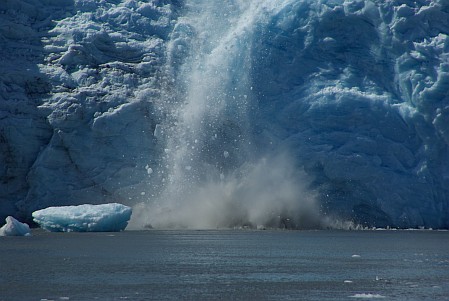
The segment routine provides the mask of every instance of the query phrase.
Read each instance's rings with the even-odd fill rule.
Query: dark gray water
[[[360,300],[378,298],[385,300],[449,300],[449,232],[425,231],[209,231],[129,231],[118,233],[49,233],[34,230],[32,237],[0,237],[0,300],[218,300]]]

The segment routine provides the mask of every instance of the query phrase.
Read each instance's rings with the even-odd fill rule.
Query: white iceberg
[[[51,207],[33,212],[32,215],[35,222],[39,224],[42,229],[53,232],[117,232],[125,229],[133,211],[130,207],[116,203],[97,205],[86,204],[75,206],[71,206]]]
[[[20,222],[11,216],[9,216],[5,219],[6,223],[3,227],[0,228],[0,236],[29,236],[30,234],[30,229],[28,225],[28,224]]]

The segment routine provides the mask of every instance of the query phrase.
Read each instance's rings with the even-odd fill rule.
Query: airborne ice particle
[[[148,165],[146,165],[145,168],[147,172],[148,175],[151,175],[153,173],[153,169]]]
[[[156,138],[160,138],[163,133],[163,131],[161,125],[157,124],[155,127],[153,134],[154,137]]]

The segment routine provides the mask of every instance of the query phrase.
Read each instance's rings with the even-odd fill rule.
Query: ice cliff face
[[[449,227],[449,3],[442,1],[289,1],[214,1],[122,0],[2,0],[0,8],[0,221],[9,214],[30,220],[32,211],[53,205],[116,202],[134,204],[159,198],[179,174],[207,174],[206,166],[214,166],[222,179],[251,159],[286,149],[294,159],[294,167],[305,171],[322,213],[368,225],[410,227]],[[192,154],[192,147],[203,151]],[[210,97],[213,92],[224,97]],[[186,158],[193,162],[185,165]]]
[[[159,81],[160,69],[164,62],[164,42],[169,34],[171,18],[175,11],[170,4],[106,1],[7,1],[0,2],[1,42],[1,128],[0,136],[1,158],[0,211],[2,215],[14,214],[16,210],[28,217],[33,210],[51,205],[65,205],[89,202],[98,203],[113,200],[129,200],[135,194],[140,195],[142,185],[147,186],[147,171],[145,167],[158,159],[153,132],[158,116],[158,108],[154,108],[155,100],[161,92]]]
[[[296,151],[307,172],[316,176],[315,183],[321,190],[321,203],[331,211],[355,216],[358,220],[380,225],[394,224],[402,226],[419,225],[448,227],[448,144],[449,38],[449,7],[447,1],[346,1],[340,5],[329,1],[327,5],[297,1],[292,3],[272,19],[272,23],[266,28],[262,28],[253,56],[260,59],[255,68],[253,85],[261,95],[258,99],[259,114],[256,120],[261,121],[258,131],[276,132],[275,137]]]

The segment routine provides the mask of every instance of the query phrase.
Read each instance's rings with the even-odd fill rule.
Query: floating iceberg
[[[76,206],[71,206],[51,207],[33,212],[32,215],[35,222],[39,224],[41,228],[53,232],[115,232],[125,230],[132,213],[131,207],[116,203],[109,204],[93,205],[87,204]]]
[[[6,217],[6,224],[2,227],[0,229],[0,236],[29,236],[30,234],[30,229],[28,225],[28,224],[20,222],[11,216]]]

